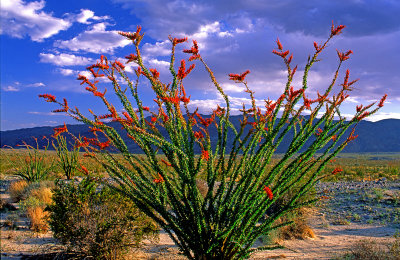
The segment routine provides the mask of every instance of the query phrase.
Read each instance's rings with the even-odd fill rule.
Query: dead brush
[[[395,236],[395,241],[391,244],[385,245],[379,244],[375,241],[371,240],[362,240],[357,242],[353,247],[351,251],[342,256],[336,259],[357,260],[378,260],[382,259],[389,260],[396,260],[400,259],[400,236]]]
[[[28,186],[28,182],[24,180],[17,180],[19,181],[12,182],[9,187],[8,190],[10,194],[10,197],[13,202],[18,202],[23,198],[25,191]]]
[[[38,206],[34,207],[28,207],[26,210],[27,212],[27,216],[30,222],[30,228],[35,232],[41,233],[45,233],[48,231],[49,227],[47,220],[49,213],[44,211],[44,207]]]
[[[32,190],[30,194],[32,196],[36,198],[40,201],[47,205],[51,204],[52,202],[52,190],[48,187],[40,187],[40,188]]]

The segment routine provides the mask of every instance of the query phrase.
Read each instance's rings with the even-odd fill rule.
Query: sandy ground
[[[316,237],[302,240],[290,240],[280,243],[287,248],[270,251],[259,252],[253,255],[250,259],[331,259],[341,255],[350,250],[353,245],[358,241],[365,239],[373,240],[380,244],[386,244],[394,240],[393,236],[396,231],[394,227],[370,225],[353,224],[347,225],[328,225],[316,216],[312,225]],[[24,255],[32,255],[56,251],[60,248],[55,245],[55,241],[52,237],[50,232],[43,235],[35,234],[22,226],[20,230],[2,230],[1,235],[1,249],[2,253],[1,258],[5,260],[12,259],[19,259]],[[155,244],[146,243],[143,249],[131,253],[129,259],[186,259],[178,254],[177,248],[167,234],[161,232],[159,242]]]
[[[375,241],[381,245],[387,244],[395,240],[393,236],[398,230],[398,225],[375,225],[351,223],[347,225],[333,225],[326,220],[324,213],[315,210],[310,214],[309,223],[315,234],[315,238],[309,238],[302,240],[289,240],[281,242],[285,249],[259,252],[253,255],[250,259],[333,259],[349,251],[356,242],[367,239]],[[1,230],[1,259],[7,260],[12,259],[21,259],[23,256],[40,254],[60,251],[60,247],[52,237],[51,231],[45,234],[36,234],[29,230],[27,219],[21,214],[17,223],[17,230],[10,230],[2,225]],[[159,243],[153,244],[147,241],[142,249],[132,252],[128,259],[186,259],[179,254],[177,248],[166,233],[161,232]],[[3,224],[8,216],[15,213],[11,212],[1,212],[1,224]],[[8,194],[2,193],[1,195],[3,199],[8,200]]]

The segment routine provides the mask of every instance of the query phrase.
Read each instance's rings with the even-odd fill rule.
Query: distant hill
[[[359,137],[348,145],[343,152],[352,153],[364,153],[371,152],[375,153],[382,152],[400,152],[400,119],[387,119],[375,122],[363,121],[359,123],[356,129],[356,133]],[[14,147],[18,144],[22,144],[22,141],[26,141],[27,143],[32,145],[34,141],[32,137],[36,137],[40,140],[42,136],[52,136],[54,127],[34,127],[0,132],[0,143],[2,148],[5,145]],[[69,132],[70,132],[77,136],[80,135],[82,136],[93,137],[86,125],[67,125]],[[126,142],[130,150],[134,153],[141,153],[141,151],[130,139],[126,138]],[[282,143],[277,149],[277,153],[285,152],[290,140],[285,138]],[[210,132],[212,143],[216,144],[217,136],[215,127],[210,127]],[[231,120],[238,129],[240,123],[239,120],[242,116],[232,116]],[[111,123],[116,125],[116,129],[120,129],[117,123]],[[120,135],[125,138],[125,134]]]

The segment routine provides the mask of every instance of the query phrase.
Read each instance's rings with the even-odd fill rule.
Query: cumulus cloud
[[[65,76],[76,75],[77,75],[78,71],[70,69],[59,68],[57,71],[63,75]]]
[[[365,1],[350,1],[346,0],[326,1],[311,0],[306,2],[293,0],[283,1],[272,0],[268,1],[248,1],[244,0],[226,1],[219,1],[207,0],[199,2],[174,0],[167,3],[161,0],[147,1],[145,5],[141,1],[123,0],[112,0],[115,2],[121,4],[123,8],[129,9],[145,23],[151,25],[150,32],[153,36],[159,34],[163,37],[170,32],[184,32],[191,34],[202,25],[210,22],[217,17],[235,27],[237,31],[247,31],[254,20],[261,20],[286,32],[304,32],[316,36],[326,35],[326,27],[333,19],[338,23],[349,25],[349,34],[356,35],[369,35],[386,33],[399,30],[400,24],[397,15],[400,11],[400,3],[396,1],[381,1],[377,0]]]
[[[63,53],[59,54],[43,53],[39,54],[40,58],[40,62],[49,63],[59,66],[70,66],[81,65],[85,65],[93,63],[93,59],[81,56],[75,56],[77,55]]]
[[[47,13],[42,10],[45,5],[45,1],[36,1],[27,3],[21,0],[2,0],[0,12],[1,20],[1,34],[7,34],[16,38],[23,38],[27,35],[34,41],[40,42],[60,32],[60,31],[68,29],[72,24],[67,20],[55,17],[51,13]]]
[[[1,88],[4,90],[2,91],[9,92],[16,92],[20,91],[20,89],[16,87],[10,85],[6,87]]]
[[[88,30],[81,33],[77,36],[69,40],[60,40],[55,42],[55,47],[66,49],[73,51],[82,51],[94,53],[113,53],[115,48],[124,47],[132,42],[125,38],[120,36],[117,31],[111,30],[105,30],[108,24],[103,22],[95,24]]]
[[[92,10],[86,9],[81,9],[79,14],[68,14],[69,19],[73,21],[76,21],[83,24],[89,24],[93,22],[93,21],[106,20],[110,19],[110,17],[108,16],[96,16],[94,12]]]

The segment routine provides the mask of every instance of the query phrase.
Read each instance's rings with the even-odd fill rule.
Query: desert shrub
[[[25,180],[19,180],[11,183],[8,189],[9,193],[10,193],[10,197],[13,202],[18,202],[24,197],[25,191],[28,186],[28,182]]]
[[[61,243],[67,245],[68,250],[79,253],[84,256],[90,256],[96,259],[119,259],[130,247],[139,247],[142,240],[148,238],[153,239],[157,238],[158,230],[158,226],[148,217],[138,210],[132,202],[111,189],[108,186],[100,187],[92,178],[88,177],[81,182],[77,183],[70,181],[58,181],[54,190],[53,203],[47,209],[50,214],[49,222],[55,238],[59,239]]]
[[[28,218],[30,222],[30,227],[34,232],[45,233],[48,231],[49,227],[47,220],[48,218],[48,212],[45,212],[45,207],[41,206],[37,206],[33,207],[29,206],[31,207],[27,207],[26,212]]]
[[[54,181],[38,181],[40,182],[36,182],[28,183],[28,184],[21,195],[21,200],[23,201],[31,197],[34,197],[41,201],[45,203],[51,202],[51,191],[55,186]]]
[[[28,186],[25,190],[23,197],[27,197],[22,201],[20,202],[21,208],[25,212],[28,219],[30,228],[34,231],[44,233],[48,231],[49,227],[47,220],[48,220],[48,213],[44,210],[48,205],[52,203],[52,197],[53,193],[51,187],[54,186],[51,182],[46,181],[46,182],[37,183],[33,183]]]
[[[50,94],[43,94],[38,96],[61,106],[56,112],[64,112],[71,117],[91,127],[91,131],[97,134],[92,138],[83,138],[79,145],[98,160],[117,184],[116,189],[132,200],[140,209],[157,222],[170,236],[185,256],[191,259],[245,259],[256,251],[277,248],[273,246],[252,248],[255,241],[261,236],[292,222],[275,225],[277,219],[316,200],[301,201],[319,180],[344,171],[338,165],[325,175],[322,171],[332,159],[356,138],[355,126],[362,120],[378,111],[384,104],[387,94],[378,102],[366,106],[358,105],[352,118],[345,118],[340,111],[343,104],[348,98],[356,80],[350,80],[350,71],[346,70],[342,84],[336,84],[344,62],[350,58],[352,51],[337,51],[339,60],[334,75],[323,92],[314,94],[310,99],[308,76],[313,65],[320,60],[319,56],[329,45],[330,40],[338,35],[345,26],[333,26],[326,42],[314,43],[315,52],[310,56],[305,65],[300,86],[292,86],[297,67],[291,64],[293,57],[277,39],[277,49],[271,51],[282,60],[287,71],[287,80],[281,95],[274,100],[266,99],[264,107],[258,107],[255,96],[245,80],[251,71],[229,75],[230,80],[243,85],[250,105],[243,104],[240,122],[231,122],[232,103],[201,54],[195,39],[190,49],[182,49],[191,56],[180,61],[180,65],[175,65],[175,52],[180,44],[186,42],[187,38],[178,39],[171,37],[170,79],[164,83],[157,70],[146,66],[139,47],[144,36],[139,25],[134,33],[120,32],[121,35],[132,41],[135,52],[126,56],[126,63],[137,63],[136,73],[130,74],[121,61],[112,61],[102,55],[98,61],[87,68],[90,75],[78,75],[78,79],[107,109],[107,114],[97,115],[91,110],[89,115]],[[218,105],[207,118],[200,115],[197,109],[192,109],[184,84],[185,79],[195,67],[195,62],[187,67],[187,62],[194,61],[205,69],[213,86],[223,101],[222,107]],[[151,108],[140,99],[139,84],[144,80],[150,85],[155,103]],[[281,197],[294,190],[287,202],[265,218],[265,212]],[[118,104],[112,105],[109,91],[101,86],[97,78],[109,79]],[[285,154],[275,162],[271,160],[278,147],[282,147],[284,138],[288,138]],[[130,152],[131,144],[137,145],[146,156],[146,160]],[[69,131],[65,125],[54,129],[55,135]],[[200,177],[206,181],[202,194],[196,181]],[[121,152],[120,157],[110,152],[112,148]],[[119,125],[108,124],[109,119]]]
[[[47,141],[47,145],[40,147],[37,138],[34,138],[36,146],[28,145],[24,140],[22,145],[16,145],[19,147],[25,148],[27,152],[26,156],[17,157],[17,159],[12,155],[16,153],[5,153],[7,157],[7,161],[12,164],[13,170],[15,175],[25,180],[29,183],[35,182],[47,179],[52,170],[54,166],[54,162],[48,160],[47,152],[49,145],[49,140],[44,137]],[[13,147],[5,146],[11,149],[15,152],[16,151]]]
[[[353,247],[349,252],[342,256],[336,259],[349,260],[400,260],[400,237],[395,236],[395,241],[387,245],[383,245],[379,244],[375,241],[371,240],[363,240],[359,241],[353,245]]]
[[[59,167],[63,172],[67,180],[69,180],[74,176],[78,169],[79,165],[79,152],[80,148],[74,144],[69,147],[67,140],[67,138],[61,135],[58,135],[54,137],[55,139],[55,143],[53,140],[52,144],[57,153],[58,158],[57,163]]]

